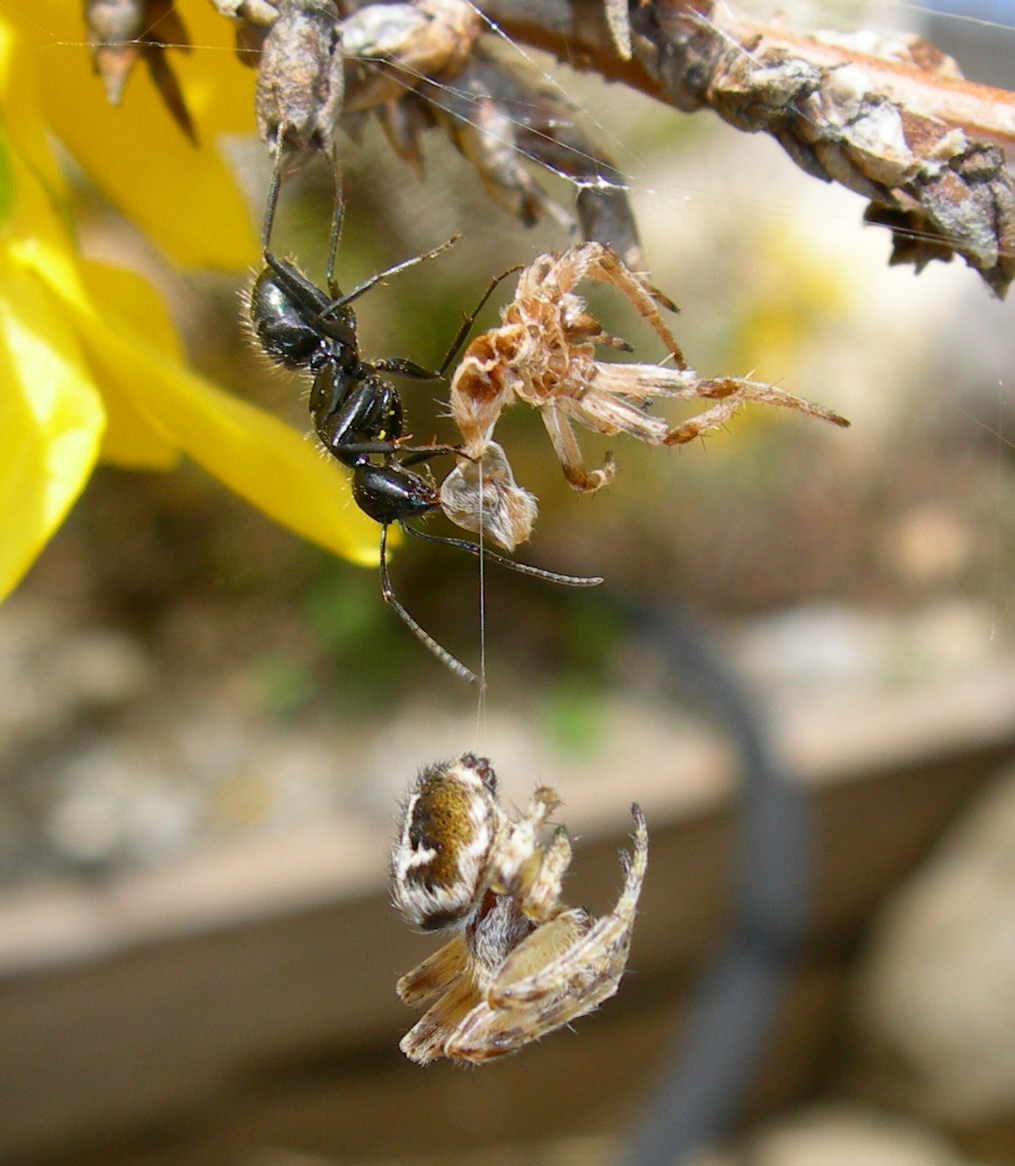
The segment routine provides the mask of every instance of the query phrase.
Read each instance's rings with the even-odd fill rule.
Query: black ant
[[[439,368],[433,371],[402,357],[367,361],[360,356],[353,302],[386,278],[439,255],[455,243],[457,236],[429,252],[409,259],[371,276],[344,294],[333,279],[344,200],[338,190],[326,276],[327,292],[313,284],[291,263],[270,253],[269,243],[282,170],[277,163],[269,189],[263,237],[264,266],[249,294],[249,317],[261,349],[277,364],[315,373],[308,404],[315,431],[326,450],[353,471],[352,491],[358,507],[380,524],[380,577],[383,598],[429,650],[462,678],[476,684],[477,676],[428,634],[394,596],[387,571],[387,528],[395,522],[419,539],[465,549],[521,573],[572,586],[595,586],[601,578],[563,575],[508,559],[466,540],[429,535],[408,525],[406,521],[440,509],[439,491],[432,481],[408,467],[435,457],[461,452],[449,445],[404,446],[403,408],[397,387],[381,374],[394,373],[420,380],[440,380],[459,353],[475,319],[501,279],[517,267],[494,280],[462,325]]]

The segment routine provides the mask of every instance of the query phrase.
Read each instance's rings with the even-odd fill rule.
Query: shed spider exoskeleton
[[[516,398],[538,408],[567,480],[576,490],[591,492],[609,484],[615,474],[612,458],[596,469],[587,470],[571,423],[578,422],[607,437],[623,432],[654,445],[680,445],[724,424],[742,403],[752,402],[784,407],[843,426],[849,423],[835,412],[764,383],[736,377],[700,378],[687,364],[659,309],[674,306],[603,243],[585,242],[558,254],[543,254],[521,272],[514,298],[502,312],[502,323],[471,340],[453,376],[450,395],[451,413],[462,435],[465,455],[442,486],[442,506],[459,525],[476,531],[481,524],[488,537],[511,550],[531,533],[521,507],[513,507],[519,519],[501,521],[518,492],[498,446],[490,453],[493,430],[503,407]],[[625,342],[604,332],[573,288],[583,280],[609,284],[621,291],[662,340],[676,367],[633,363],[612,363],[596,360],[596,345],[631,351]],[[714,404],[674,427],[647,411],[651,398],[700,399]],[[479,507],[475,465],[490,462],[488,477],[501,477],[504,505],[486,499]]]
[[[559,802],[552,788],[537,788],[521,821],[511,821],[499,805],[495,775],[488,761],[470,754],[421,770],[410,793],[392,857],[393,901],[406,918],[424,930],[454,929],[454,938],[397,982],[398,995],[406,1004],[431,1006],[399,1043],[408,1058],[423,1065],[439,1057],[478,1063],[506,1055],[592,1011],[616,992],[629,955],[636,906],[647,866],[648,838],[644,815],[637,805],[631,806],[636,828],[632,858],[623,853],[624,887],[614,911],[598,919],[561,901],[561,881],[572,856],[565,828],[558,826],[547,848],[540,843],[540,831]]]

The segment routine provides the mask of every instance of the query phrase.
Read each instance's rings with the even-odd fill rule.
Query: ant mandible
[[[407,521],[440,508],[439,491],[431,480],[409,468],[437,456],[461,452],[457,447],[445,445],[408,446],[402,443],[404,432],[402,403],[396,386],[381,374],[393,373],[420,380],[441,380],[460,351],[475,319],[501,279],[519,269],[514,268],[493,280],[472,312],[466,316],[438,370],[399,357],[367,361],[360,356],[353,302],[387,278],[441,254],[457,242],[457,235],[431,251],[411,258],[371,276],[344,294],[333,278],[344,206],[338,183],[326,274],[327,292],[311,282],[293,264],[270,253],[269,243],[280,188],[282,151],[280,147],[268,192],[262,239],[264,267],[249,293],[249,316],[257,342],[270,360],[287,368],[315,373],[308,404],[315,431],[326,451],[352,470],[353,497],[360,509],[380,524],[380,575],[382,595],[418,639],[456,674],[474,684],[478,677],[430,635],[394,596],[387,568],[387,530],[393,522],[424,541],[458,547],[524,574],[571,586],[592,586],[602,582],[601,578],[564,575],[511,560],[463,539],[435,536],[413,528]]]

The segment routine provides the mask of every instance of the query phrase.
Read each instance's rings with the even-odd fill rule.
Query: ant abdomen
[[[308,322],[292,298],[280,284],[278,275],[267,265],[255,281],[249,295],[249,317],[260,346],[270,359],[290,369],[315,369],[330,358],[332,345],[319,329]]]

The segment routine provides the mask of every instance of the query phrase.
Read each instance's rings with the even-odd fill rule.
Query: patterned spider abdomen
[[[410,922],[428,931],[467,922],[479,907],[484,893],[483,878],[490,850],[503,830],[504,816],[496,799],[496,778],[488,760],[467,754],[457,760],[435,764],[420,771],[408,799],[392,858],[393,903]]]

